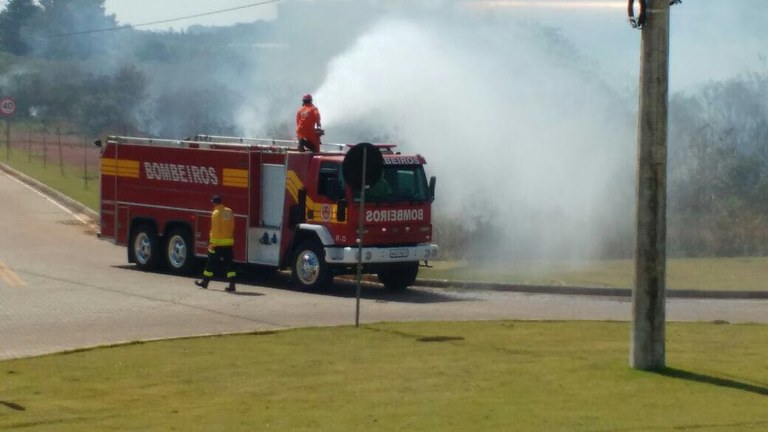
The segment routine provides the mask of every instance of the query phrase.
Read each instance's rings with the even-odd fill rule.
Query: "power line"
[[[283,0],[267,0],[249,4],[231,8],[218,10],[192,15],[138,24],[131,24],[101,29],[96,29],[67,33],[42,36],[38,37],[43,39],[73,36],[88,34],[107,32],[127,29],[167,23],[185,20],[195,18],[223,13],[255,7],[261,6],[282,1]]]

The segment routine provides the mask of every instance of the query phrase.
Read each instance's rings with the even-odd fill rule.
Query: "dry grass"
[[[423,278],[542,285],[629,288],[633,285],[634,265],[633,260],[605,260],[582,263],[532,262],[516,262],[503,265],[493,265],[472,264],[465,262],[436,262],[433,269],[422,269],[419,276]],[[768,257],[749,257],[745,258],[674,258],[667,261],[667,286],[671,289],[731,290],[768,291]]]

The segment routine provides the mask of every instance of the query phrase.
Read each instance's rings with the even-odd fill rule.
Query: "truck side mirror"
[[[306,189],[300,189],[298,193],[298,203],[290,207],[289,214],[289,224],[292,228],[298,224],[306,222]]]
[[[429,198],[431,202],[434,201],[435,197],[436,182],[436,178],[437,177],[433,176],[430,178],[429,187]]]
[[[298,192],[298,212],[300,212],[296,223],[302,223],[306,222],[306,203],[307,195],[306,190],[302,188]]]
[[[103,145],[101,140],[99,139],[98,139],[94,141],[94,144],[95,146],[100,148]]]
[[[337,210],[337,221],[342,222],[346,221],[347,203],[345,199],[342,199],[338,201]]]
[[[344,191],[338,178],[328,178],[326,185],[326,196],[333,201],[338,201],[344,197]]]

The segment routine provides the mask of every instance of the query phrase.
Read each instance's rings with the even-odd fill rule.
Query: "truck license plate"
[[[390,251],[390,258],[399,258],[408,257],[409,255],[409,250],[405,248],[400,248],[402,249],[394,249]]]

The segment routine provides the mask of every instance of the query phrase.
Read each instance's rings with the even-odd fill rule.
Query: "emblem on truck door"
[[[332,215],[331,206],[327,204],[323,204],[321,210],[320,214],[323,221],[326,222],[330,221]]]

